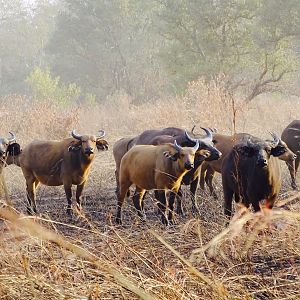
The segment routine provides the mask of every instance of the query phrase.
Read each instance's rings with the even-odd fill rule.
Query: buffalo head
[[[278,136],[276,134],[272,134],[273,140],[269,141],[269,140],[264,141],[262,140],[253,142],[250,137],[246,142],[241,145],[237,145],[237,150],[240,155],[245,157],[252,158],[255,160],[256,166],[263,168],[268,166],[268,163],[271,155],[275,157],[278,157],[282,155],[286,150],[284,147],[280,147],[279,144],[280,140]]]
[[[8,149],[11,144],[15,142],[16,138],[14,134],[12,132],[8,132],[10,133],[10,137],[8,138],[0,138],[0,158],[3,159],[6,157]]]
[[[105,135],[105,131],[103,130],[100,131],[100,135],[99,136],[91,135],[78,135],[74,129],[71,133],[72,137],[76,140],[69,148],[69,151],[77,151],[81,150],[83,154],[83,155],[88,156],[92,155],[95,153],[95,149],[102,150],[107,150],[108,148],[108,143],[103,138]]]
[[[210,154],[208,158],[205,160],[209,161],[216,160],[220,158],[222,154],[218,149],[214,147],[213,140],[213,135],[211,130],[206,128],[200,127],[205,131],[206,135],[202,138],[197,139],[190,137],[186,130],[185,132],[185,136],[188,141],[194,145],[197,141],[199,144],[199,146],[198,151],[202,150],[206,150],[210,152]],[[198,154],[197,152],[196,155]]]
[[[197,151],[199,146],[199,142],[197,141],[194,147],[182,147],[178,145],[176,140],[175,139],[174,144],[168,144],[169,146],[169,150],[164,152],[165,156],[173,161],[177,161],[181,170],[189,170],[193,168],[194,166],[194,162],[196,151]]]

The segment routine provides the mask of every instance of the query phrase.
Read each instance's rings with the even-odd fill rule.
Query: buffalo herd
[[[281,185],[281,178],[279,160],[285,161],[290,172],[292,189],[297,189],[296,176],[300,161],[300,120],[294,120],[283,130],[281,138],[272,132],[269,140],[265,140],[246,133],[237,133],[231,136],[219,134],[215,129],[207,128],[202,128],[204,135],[194,134],[194,128],[189,132],[180,128],[170,127],[159,130],[146,130],[137,136],[118,140],[113,147],[113,154],[116,166],[115,174],[116,180],[117,209],[116,220],[118,224],[122,224],[122,207],[126,196],[130,195],[130,188],[133,184],[135,188],[132,198],[139,217],[145,220],[144,203],[144,196],[149,191],[153,189],[163,224],[172,224],[174,220],[174,207],[176,203],[176,214],[183,215],[182,202],[182,185],[189,185],[193,215],[199,215],[196,198],[198,186],[204,191],[206,184],[212,197],[218,198],[213,182],[215,172],[221,173],[224,197],[224,215],[230,218],[232,213],[232,200],[243,203],[247,207],[252,206],[255,211],[260,211],[264,199],[266,208],[272,208],[278,195]],[[35,197],[36,189],[40,183],[50,186],[64,186],[67,202],[67,213],[72,217],[72,185],[76,185],[76,208],[81,209],[81,195],[88,178],[96,150],[108,150],[108,142],[104,139],[105,133],[102,129],[98,135],[79,135],[73,130],[70,138],[59,141],[33,141],[22,149],[16,141],[16,136],[10,132],[9,138],[0,138],[0,175],[6,165],[15,164],[21,168],[26,181],[27,201],[27,210],[29,214],[37,213]]]

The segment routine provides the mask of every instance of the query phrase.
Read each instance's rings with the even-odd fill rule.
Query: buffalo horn
[[[280,141],[280,140],[279,136],[275,133],[272,133],[272,136],[274,140],[274,144],[273,142],[274,147],[277,147]]]
[[[248,137],[247,142],[247,146],[251,147],[253,144],[250,137]]]
[[[16,137],[14,133],[10,132],[9,131],[10,137],[11,138],[8,138],[9,143],[12,143],[16,141]]]
[[[211,131],[211,130],[208,129],[204,127],[200,127],[206,132],[206,137],[204,138],[209,138],[207,139],[212,140],[213,139],[213,135]]]
[[[276,135],[278,134],[272,133],[270,133],[273,138],[272,146],[275,147],[277,147],[280,141],[280,138]]]
[[[197,151],[199,147],[199,142],[198,139],[194,147],[192,148],[196,151]]]
[[[105,132],[104,130],[99,130],[99,134],[100,133],[97,137],[97,139],[100,139],[104,137],[106,133]]]
[[[177,151],[180,152],[181,151],[181,147],[178,145],[176,139],[174,142],[174,146]]]
[[[185,137],[190,141],[196,143],[198,140],[191,137],[189,135],[185,129]]]
[[[192,128],[191,132],[194,134],[194,130],[196,126],[195,124]]]
[[[71,133],[71,134],[73,138],[78,140],[81,141],[81,136],[76,134],[75,129],[73,129]]]

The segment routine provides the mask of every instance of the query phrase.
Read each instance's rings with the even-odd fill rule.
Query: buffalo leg
[[[72,186],[72,183],[66,182],[64,184],[64,188],[67,200],[67,213],[70,217],[72,214],[72,188],[71,190]]]
[[[156,197],[158,201],[158,205],[159,211],[161,215],[161,220],[163,224],[168,225],[168,219],[166,217],[166,203],[167,205],[165,191],[163,190],[158,190],[156,191],[155,192],[155,197]]]
[[[200,189],[204,191],[205,189],[205,179],[207,168],[207,167],[206,163],[203,163],[201,167],[200,174],[200,179],[199,181]]]
[[[26,188],[28,204],[27,205],[27,213],[31,215],[37,213],[36,202],[36,186],[38,185],[38,181],[36,179],[33,175],[28,176],[24,177],[26,178]]]
[[[229,218],[231,217],[232,213],[232,208],[233,192],[232,190],[228,188],[224,188],[224,214]]]
[[[119,175],[117,169],[115,171],[116,187],[116,190],[115,191],[117,195],[119,191]]]
[[[218,198],[214,187],[213,184],[213,180],[215,172],[212,168],[208,168],[206,172],[205,179],[205,181],[209,188],[210,192],[210,194],[214,197],[212,198],[216,199]]]
[[[294,177],[295,175],[294,181],[295,189],[297,189],[296,177],[299,166],[300,160],[300,156],[298,155],[294,163],[295,163],[295,168]]]
[[[134,205],[137,210],[139,217],[143,220],[145,220],[146,219],[144,211],[144,205],[143,201],[145,192],[146,191],[140,188],[136,187],[135,193],[134,193],[133,197],[133,201]]]
[[[126,195],[131,184],[130,182],[122,182],[119,187],[119,192],[117,196],[118,199],[117,208],[116,223],[121,224],[122,224],[122,208]]]
[[[81,207],[81,198],[82,192],[86,183],[86,182],[81,183],[83,184],[77,185],[76,194],[76,200],[77,206],[80,211]]]
[[[170,224],[173,224],[174,222],[174,203],[177,195],[178,196],[180,193],[182,197],[182,194],[180,188],[179,189],[177,192],[171,191],[169,196],[168,205],[168,220]],[[182,209],[181,196],[179,201],[179,197],[178,197],[177,197],[177,210],[180,209],[181,214],[183,214]]]
[[[296,162],[294,161],[287,161],[286,163],[290,173],[291,179],[291,185],[293,189],[297,189],[296,178]],[[299,161],[298,164],[299,166]]]
[[[182,198],[183,196],[181,187],[180,187],[177,193],[177,204],[176,213],[179,215],[184,216],[184,214],[182,204]],[[173,191],[170,196],[170,199],[173,193],[174,195],[174,199],[176,195],[175,195]]]
[[[199,215],[200,213],[199,209],[196,203],[196,194],[199,182],[199,175],[195,180],[191,182],[190,187],[191,196],[192,208],[192,213],[195,215]]]

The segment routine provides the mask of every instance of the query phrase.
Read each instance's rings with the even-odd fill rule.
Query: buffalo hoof
[[[211,194],[214,199],[217,200],[218,200],[218,197],[216,193],[214,192]]]
[[[139,214],[139,219],[140,219],[142,223],[146,223],[146,219],[147,219],[145,214],[143,213],[144,214]]]
[[[76,209],[79,211],[83,210],[82,209],[82,205],[78,203],[76,203]]]
[[[31,207],[27,207],[27,214],[33,216],[34,214],[35,216],[37,212],[32,209]]]
[[[292,182],[291,187],[292,185],[292,189],[297,190],[298,190],[298,187],[296,183]]]
[[[185,217],[185,215],[182,208],[181,207],[177,207],[176,212],[176,214],[182,217]]]
[[[115,224],[122,225],[122,221],[120,217],[116,217],[115,222],[117,223]]]
[[[169,222],[165,215],[162,215],[161,220],[162,224],[166,226],[170,225],[169,224]]]
[[[200,212],[199,208],[195,205],[193,205],[192,208],[192,213],[194,217],[199,217],[200,216]]]

